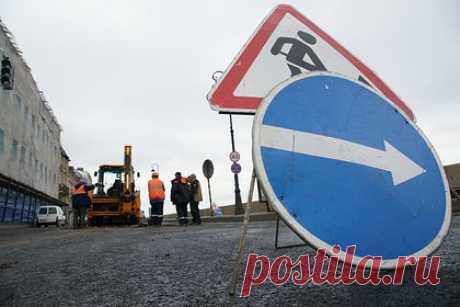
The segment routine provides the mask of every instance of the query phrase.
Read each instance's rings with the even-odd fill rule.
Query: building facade
[[[71,198],[70,173],[69,166],[70,159],[65,150],[61,147],[60,163],[59,168],[59,175],[58,196],[59,200],[65,203],[70,204]]]
[[[61,149],[60,140],[61,128],[50,107],[43,93],[39,89],[31,73],[31,69],[22,57],[22,53],[17,46],[12,35],[0,19],[0,61],[9,61],[12,69],[12,87],[6,86],[3,80],[4,62],[2,62],[2,83],[0,83],[0,173],[3,183],[0,189],[0,223],[20,220],[17,212],[31,212],[29,217],[34,215],[34,211],[29,207],[38,205],[47,198],[52,199],[57,199],[59,195],[59,168],[61,160]],[[24,191],[28,190],[28,197],[37,196],[37,202],[28,201]],[[13,187],[23,187],[17,191]],[[14,181],[14,185],[8,184]]]

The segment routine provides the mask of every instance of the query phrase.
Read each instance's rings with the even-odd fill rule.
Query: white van
[[[42,225],[48,226],[50,224],[56,225],[56,227],[62,226],[66,223],[66,218],[63,211],[61,207],[57,206],[49,205],[51,206],[41,206],[37,215],[37,227],[40,227]]]

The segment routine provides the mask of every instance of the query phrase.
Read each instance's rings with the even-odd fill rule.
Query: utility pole
[[[239,181],[238,174],[234,172],[234,182],[235,202],[235,210],[234,214],[236,215],[243,214],[244,212],[242,204],[241,193],[239,186]],[[230,129],[232,148],[232,152],[236,152],[235,146],[234,133],[232,120],[232,116],[233,115],[229,114],[230,124]]]

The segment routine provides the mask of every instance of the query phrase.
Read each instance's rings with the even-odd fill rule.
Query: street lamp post
[[[238,174],[234,172],[234,178],[235,206],[235,215],[241,214],[245,213],[244,212],[242,204],[241,193],[239,186],[239,181]],[[229,114],[230,122],[230,129],[232,148],[232,152],[236,152],[235,146],[234,133],[232,120],[232,116],[233,115]]]

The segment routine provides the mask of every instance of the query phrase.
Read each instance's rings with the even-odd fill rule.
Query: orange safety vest
[[[148,183],[149,197],[150,200],[164,200],[165,198],[164,186],[162,181],[156,178],[155,179],[151,179]]]
[[[73,194],[71,195],[82,194],[87,194],[87,193],[85,189],[85,185],[83,184],[81,185],[77,188],[73,188],[71,192]]]

